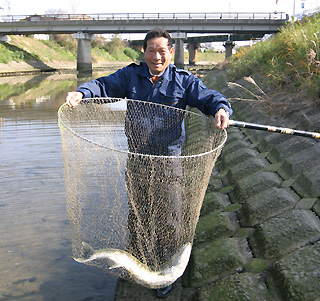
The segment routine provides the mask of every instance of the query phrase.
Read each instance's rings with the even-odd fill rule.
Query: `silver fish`
[[[182,246],[180,250],[173,256],[170,265],[158,271],[151,270],[147,265],[142,263],[129,253],[123,250],[109,248],[103,249],[95,250],[88,244],[82,241],[83,248],[82,253],[82,257],[78,258],[74,258],[74,260],[80,263],[87,263],[93,260],[100,259],[106,259],[109,265],[109,269],[121,268],[125,269],[133,280],[137,283],[150,288],[155,289],[168,286],[174,282],[180,277],[181,277],[188,263],[191,252],[192,244],[188,243]]]

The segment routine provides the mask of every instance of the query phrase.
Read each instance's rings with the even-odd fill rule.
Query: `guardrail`
[[[60,21],[91,20],[99,21],[100,20],[163,20],[167,19],[182,20],[190,19],[188,20],[201,19],[203,20],[208,19],[248,19],[257,20],[261,19],[276,20],[288,20],[288,15],[283,12],[273,12],[269,13],[259,12],[243,12],[239,13],[233,12],[221,12],[217,13],[114,13],[92,14],[55,14],[33,15],[4,15],[0,16],[0,22],[43,21]]]

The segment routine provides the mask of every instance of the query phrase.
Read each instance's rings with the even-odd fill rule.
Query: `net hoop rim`
[[[59,107],[58,112],[58,120],[61,125],[75,136],[95,145],[109,150],[130,155],[145,157],[154,158],[167,158],[172,159],[177,158],[181,158],[185,159],[205,156],[217,151],[223,147],[227,140],[227,133],[226,129],[221,129],[225,134],[223,141],[215,148],[207,152],[202,153],[194,155],[182,155],[178,156],[162,155],[154,155],[137,153],[116,149],[102,145],[87,138],[79,134],[65,125],[61,119],[61,112],[65,109],[69,108],[66,102]],[[94,103],[94,101],[102,101],[105,99],[111,99],[116,101],[120,101],[124,100],[150,104],[150,102],[140,100],[136,100],[125,98],[103,97],[105,98],[88,98],[84,99],[85,103]],[[209,119],[213,121],[213,119],[207,116],[194,112],[162,104],[156,103],[151,103],[153,104],[180,111],[199,116],[203,118]]]

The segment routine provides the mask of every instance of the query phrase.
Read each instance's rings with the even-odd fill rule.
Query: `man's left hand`
[[[217,110],[219,111],[215,114],[215,126],[220,129],[223,129],[228,127],[229,125],[229,119],[228,114],[225,110],[221,108],[221,109]]]

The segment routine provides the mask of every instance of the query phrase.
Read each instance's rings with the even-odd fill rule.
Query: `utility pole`
[[[11,15],[11,1],[7,0],[5,3],[6,7],[7,5],[8,15]]]

